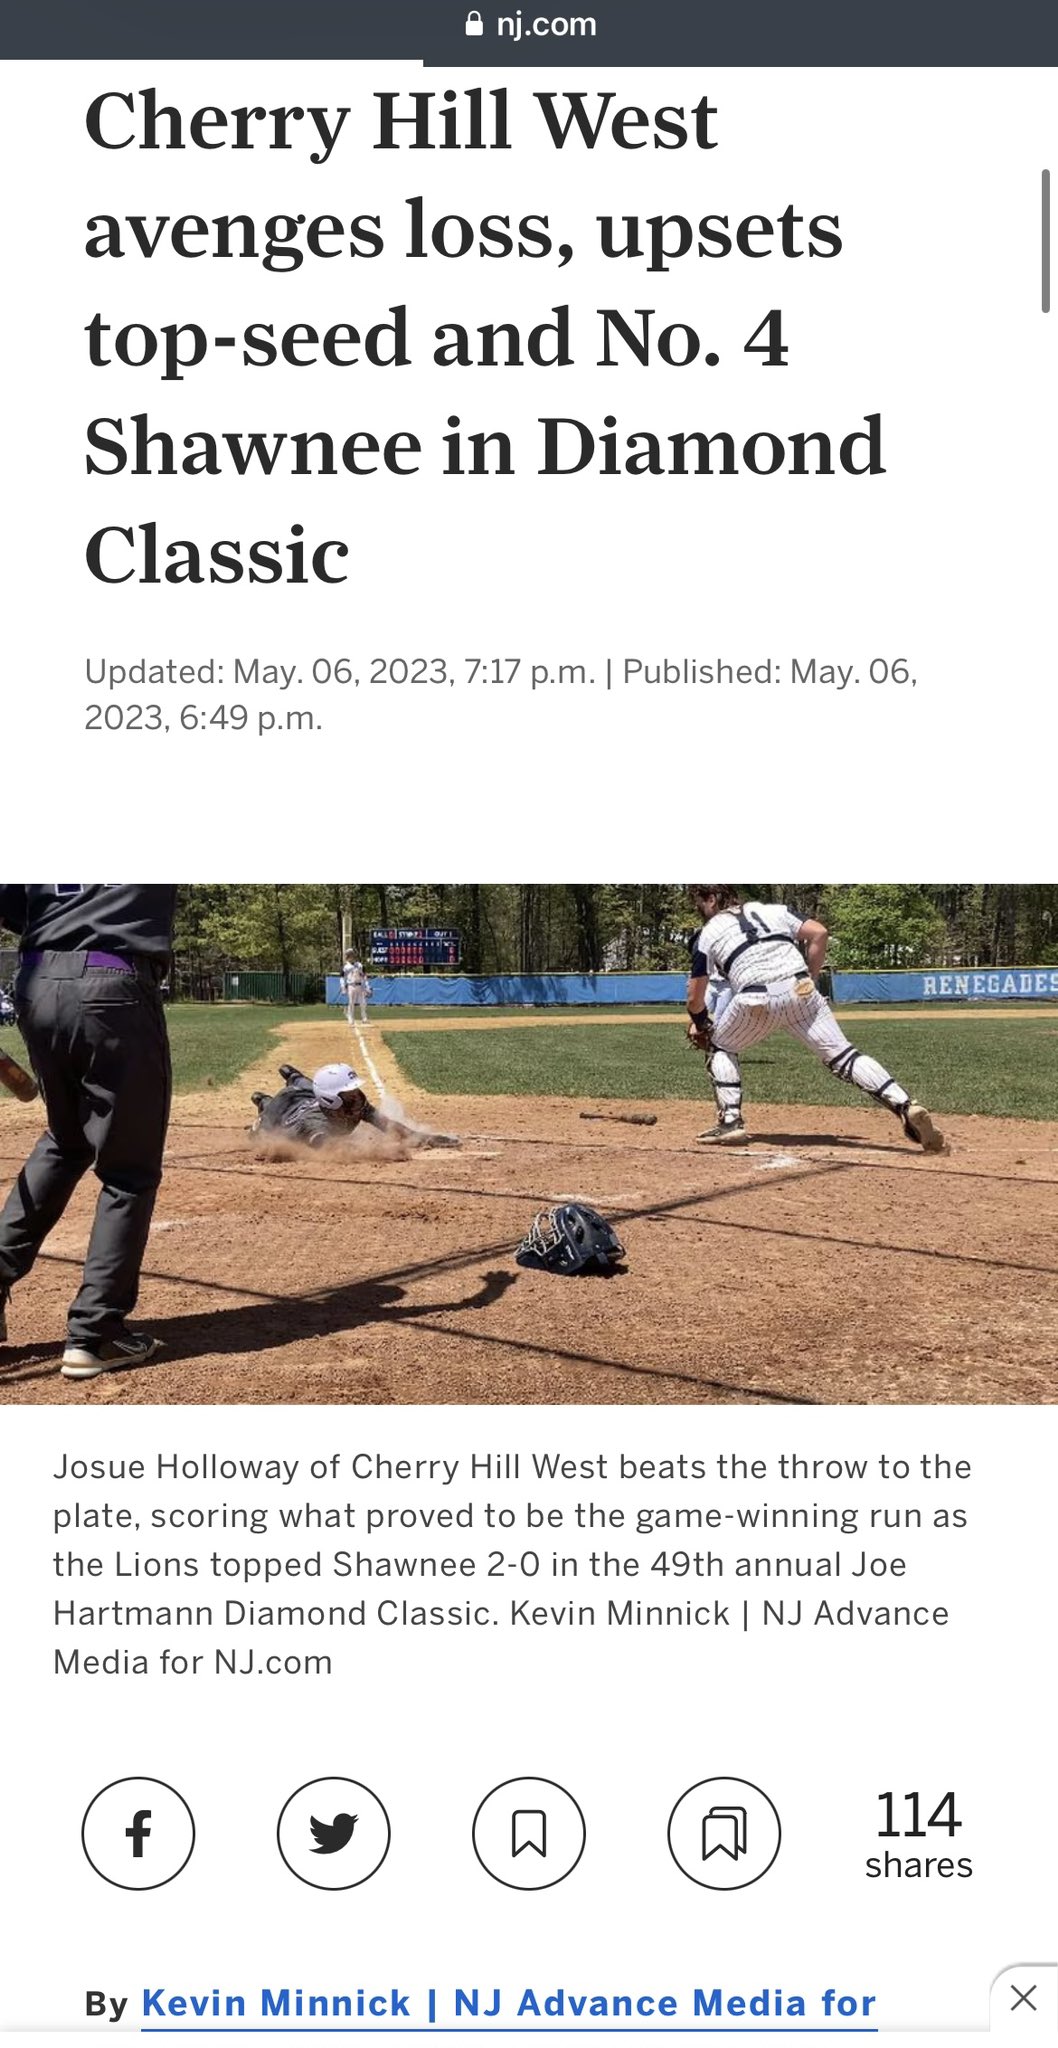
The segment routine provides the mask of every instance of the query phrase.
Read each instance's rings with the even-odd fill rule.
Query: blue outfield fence
[[[416,975],[391,976],[377,973],[370,976],[373,1003],[384,1006],[394,1005],[478,1007],[517,1006],[549,1008],[567,1005],[622,1005],[683,1003],[686,989],[686,973],[584,975],[580,974],[472,976]],[[327,977],[327,1002],[345,1002],[338,975]]]
[[[874,1004],[1058,999],[1058,966],[1034,968],[930,969],[916,972],[868,973],[834,973],[834,1001],[839,1004]]]
[[[577,974],[488,976],[400,975],[377,974],[371,977],[373,1004],[382,1006],[485,1008],[500,1006],[522,1007],[683,1005],[686,988],[685,972],[587,975]],[[995,1001],[1058,1000],[1058,966],[1030,968],[944,969],[882,973],[834,973],[833,1000],[839,1005]],[[326,999],[329,1004],[345,1004],[339,976],[326,977]]]

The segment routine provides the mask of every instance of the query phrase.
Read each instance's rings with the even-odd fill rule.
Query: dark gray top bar
[[[464,0],[230,0],[94,0],[6,0],[0,31],[0,57],[141,61],[164,59],[419,59],[431,66],[466,64],[483,67],[656,65],[913,66],[1038,66],[1058,63],[1058,10],[1051,0],[733,0],[525,0],[482,0],[480,34],[467,35]]]

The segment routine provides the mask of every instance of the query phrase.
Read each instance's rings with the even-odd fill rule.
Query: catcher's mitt
[[[713,1044],[711,1028],[708,1019],[697,1024],[693,1018],[688,1018],[686,1029],[687,1042],[692,1049],[707,1055],[711,1053]]]

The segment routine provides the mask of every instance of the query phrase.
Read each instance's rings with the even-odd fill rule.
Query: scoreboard
[[[369,935],[370,961],[373,968],[394,971],[458,967],[460,960],[460,934],[457,930],[438,928],[391,928],[373,928]]]

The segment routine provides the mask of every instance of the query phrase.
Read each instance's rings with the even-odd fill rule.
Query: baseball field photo
[[[738,884],[0,885],[0,1400],[11,1403],[601,1403],[1052,1403],[1058,1388],[1058,885]]]

